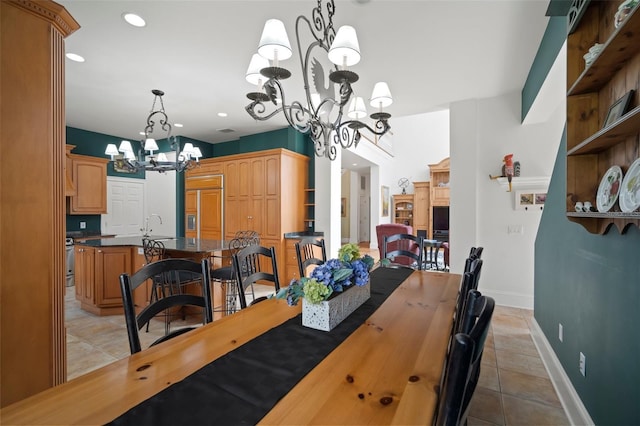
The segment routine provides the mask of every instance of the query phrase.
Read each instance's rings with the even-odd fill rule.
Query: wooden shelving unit
[[[570,220],[580,224],[591,233],[604,234],[613,224],[622,233],[631,225],[640,226],[640,212],[621,213],[617,202],[609,212],[575,212],[575,203],[589,201],[595,206],[595,200],[601,179],[611,166],[619,165],[625,174],[630,165],[640,154],[640,43],[640,7],[636,7],[617,29],[614,25],[614,17],[620,2],[592,1],[584,3],[571,27],[574,31],[568,35],[567,68],[567,179],[566,215]],[[609,109],[615,102],[631,90],[636,91],[631,99],[629,111],[611,125],[603,128]],[[583,56],[595,43],[602,43],[604,48],[590,65],[586,67]]]
[[[393,196],[394,223],[412,226],[413,228],[413,220],[414,198],[414,194],[400,194]]]

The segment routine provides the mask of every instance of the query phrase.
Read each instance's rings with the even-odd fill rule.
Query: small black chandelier
[[[361,137],[360,130],[367,128],[373,135],[382,136],[391,129],[388,121],[391,115],[381,110],[393,102],[388,86],[385,82],[376,83],[369,103],[378,110],[369,116],[374,122],[373,128],[361,121],[367,114],[363,99],[353,95],[352,84],[358,81],[359,76],[346,68],[358,63],[361,57],[355,29],[350,26],[341,26],[336,33],[332,20],[335,10],[334,0],[326,1],[327,20],[322,9],[322,1],[318,0],[317,5],[312,11],[312,21],[301,15],[296,18],[296,39],[304,81],[306,102],[294,101],[287,105],[281,81],[290,77],[292,72],[279,66],[279,61],[288,59],[292,54],[288,37],[282,21],[271,19],[266,22],[258,49],[258,53],[253,55],[246,76],[247,81],[257,87],[257,91],[246,94],[252,102],[244,108],[256,120],[265,121],[282,111],[290,126],[303,133],[309,133],[314,143],[316,155],[335,160],[338,145],[347,148],[357,145]],[[330,84],[326,87],[322,65],[311,53],[316,48],[324,49],[333,65],[329,76]],[[306,24],[314,39],[303,54],[300,36],[300,27]],[[309,81],[310,69],[316,93],[311,92]],[[351,119],[343,121],[343,112],[348,103],[347,116]],[[339,86],[338,96],[335,95],[335,85]],[[270,102],[274,105],[273,110],[267,108]]]
[[[143,140],[136,156],[130,141],[123,140],[117,148],[115,144],[108,144],[104,154],[111,156],[111,160],[115,162],[119,169],[134,172],[145,170],[163,172],[174,170],[180,172],[197,166],[202,155],[201,151],[191,143],[185,143],[181,151],[180,144],[176,136],[171,135],[172,128],[165,111],[162,98],[164,94],[163,90],[154,89],[150,92],[155,96],[149,116],[147,117]],[[166,132],[166,138],[175,154],[175,161],[169,161],[165,153],[159,152],[156,157],[153,152],[159,150],[156,140],[151,135],[156,124],[154,120],[158,120],[162,130]],[[149,158],[145,161],[145,151],[149,152]],[[160,108],[156,110],[156,103],[159,99]]]

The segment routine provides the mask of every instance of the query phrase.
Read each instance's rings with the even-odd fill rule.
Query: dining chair
[[[465,418],[469,408],[469,403],[477,385],[480,376],[481,362],[485,343],[488,333],[495,306],[495,302],[493,298],[482,295],[478,290],[471,290],[468,295],[462,318],[461,333],[468,334],[474,343],[474,349],[471,364],[471,370],[467,389],[464,400],[464,411]]]
[[[132,275],[125,273],[120,275],[120,284],[123,301],[124,313],[131,353],[133,354],[141,351],[141,345],[139,331],[153,320],[158,315],[172,315],[172,311],[184,309],[191,306],[202,308],[203,323],[208,323],[212,321],[212,314],[209,271],[209,259],[203,259],[201,263],[185,259],[164,259],[155,262],[149,263]],[[191,276],[197,275],[200,279],[199,284],[193,288],[200,288],[200,294],[182,293],[173,293],[152,301],[136,315],[133,292],[148,280],[157,277],[179,277],[181,272],[187,273]],[[165,329],[165,334],[150,345],[152,346],[192,330],[195,326],[180,327],[172,331]]]
[[[236,275],[237,290],[241,309],[247,308],[246,292],[250,287],[252,298],[251,305],[266,299],[266,297],[255,298],[254,284],[264,282],[273,284],[276,294],[280,288],[276,255],[274,247],[268,248],[257,245],[251,245],[242,249],[237,253],[232,256],[234,268]]]
[[[212,283],[218,283],[222,288],[224,296],[224,304],[213,308],[215,312],[224,312],[225,315],[229,315],[237,311],[238,297],[235,270],[233,266],[233,255],[249,245],[259,245],[260,241],[260,236],[256,231],[246,230],[242,231],[237,231],[234,237],[228,244],[228,250],[223,251],[221,255],[211,256],[221,258],[223,262],[229,264],[216,268],[212,267],[210,275]]]
[[[458,426],[462,424],[466,424],[466,416],[462,417],[464,413],[464,402],[471,370],[471,362],[473,357],[474,347],[474,342],[467,334],[459,333],[454,336],[452,343],[452,348],[446,370],[442,387],[440,392],[435,424],[437,426]]]
[[[473,276],[473,283],[470,289],[477,290],[479,284],[479,280],[483,264],[483,260],[475,257],[470,257],[465,260],[465,265],[464,272],[470,272]]]
[[[467,296],[461,322],[460,331],[455,333],[451,341],[445,367],[441,379],[441,392],[439,396],[439,407],[436,418],[436,425],[455,425],[466,424],[466,420],[469,410],[469,404],[477,386],[480,372],[483,351],[495,306],[495,302],[493,298],[483,295],[476,290],[471,290]],[[469,355],[467,346],[471,348]],[[464,342],[468,339],[472,343]],[[464,376],[465,380],[459,376]]]
[[[311,238],[305,238],[300,241],[295,243],[295,247],[300,277],[307,277],[306,271],[309,266],[314,265],[321,265],[327,261],[325,242],[325,240],[313,237]],[[315,257],[319,251],[320,257]]]
[[[469,255],[469,258],[475,258],[473,257],[480,259],[482,255],[483,251],[483,247],[471,247]]]
[[[383,254],[382,259],[389,259],[391,262],[391,267],[406,267],[421,270],[423,266],[422,260],[423,258],[423,238],[410,234],[400,233],[384,237],[382,250]]]
[[[171,274],[162,274],[151,278],[151,287],[149,299],[150,303],[154,302],[170,294],[179,294],[183,292],[183,286],[199,281],[199,277],[187,271],[177,271]],[[166,254],[164,242],[150,238],[142,238],[144,258],[147,265],[165,258]],[[171,316],[167,315],[165,318],[165,332],[169,332]],[[147,324],[146,331],[149,332],[149,324]]]

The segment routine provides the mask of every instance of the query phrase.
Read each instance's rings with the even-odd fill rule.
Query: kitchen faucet
[[[142,231],[144,237],[148,237],[150,232],[153,230],[149,228],[149,222],[150,218],[154,217],[154,216],[158,218],[160,224],[162,224],[162,219],[160,215],[153,213],[145,218],[145,226],[144,228],[140,228],[140,231]]]

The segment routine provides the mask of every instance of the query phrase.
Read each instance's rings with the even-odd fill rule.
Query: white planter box
[[[367,300],[370,298],[370,282],[363,286],[353,286],[329,300],[316,304],[312,304],[303,299],[302,310],[302,325],[308,327],[329,332],[346,318]]]

